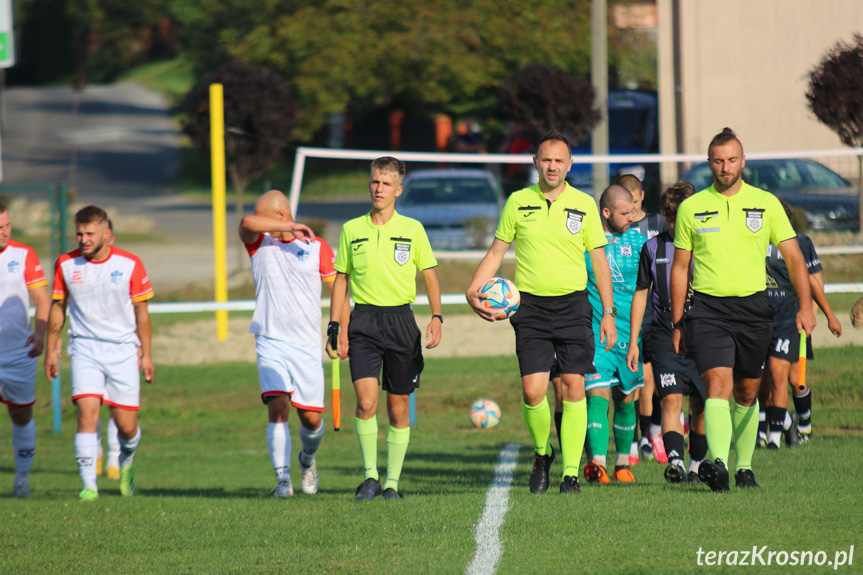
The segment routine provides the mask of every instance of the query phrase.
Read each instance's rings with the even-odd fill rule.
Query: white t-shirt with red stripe
[[[112,246],[108,257],[100,262],[87,260],[78,249],[59,257],[55,266],[55,278],[52,299],[59,300],[70,298],[69,311],[70,320],[69,335],[73,337],[83,337],[118,343],[141,343],[136,333],[137,323],[133,303],[149,300],[154,294],[144,267],[138,257],[123,250]]]
[[[316,237],[314,241],[307,243],[293,239],[286,241],[276,239],[267,233],[261,233],[254,243],[244,244],[249,254],[256,291],[256,304],[249,333],[306,346],[319,347],[321,343],[320,329],[321,321],[321,280],[329,283],[335,280],[336,272],[333,266],[335,258],[332,250],[323,238]]]
[[[37,256],[30,246],[10,240],[4,250],[0,251],[0,356],[16,354],[23,350],[26,342],[32,333],[28,312],[30,303],[29,290],[47,285],[47,281]]]

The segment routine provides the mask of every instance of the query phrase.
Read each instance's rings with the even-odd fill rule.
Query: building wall
[[[706,147],[712,137],[726,126],[736,130],[748,152],[843,148],[840,140],[830,129],[818,122],[807,106],[805,95],[808,84],[808,75],[828,50],[840,40],[850,42],[854,33],[863,33],[863,0],[680,0],[684,141],[683,153],[706,153]],[[660,25],[671,21],[661,13],[670,9],[670,0],[659,0]],[[674,137],[673,132],[663,134],[666,153]],[[674,124],[664,117],[663,130],[674,129]],[[666,55],[660,54],[660,71],[667,73],[662,63]],[[660,37],[660,53],[664,43]],[[660,89],[667,90],[667,82]]]

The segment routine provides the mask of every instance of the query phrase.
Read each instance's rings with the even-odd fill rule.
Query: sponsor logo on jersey
[[[746,215],[746,225],[748,229],[753,232],[758,232],[763,227],[763,209],[748,209],[744,208],[743,210]]]
[[[671,373],[661,374],[660,377],[661,386],[662,388],[674,386],[676,383],[676,379],[675,374]]]
[[[16,272],[20,266],[20,262],[14,260],[9,262],[7,266],[8,268],[8,272],[11,273],[16,273]]]
[[[621,252],[623,256],[631,256],[632,254],[631,246],[627,245],[622,245],[621,248]]]
[[[655,230],[648,230],[648,234],[647,235],[648,239],[651,239],[659,234],[659,232]]]
[[[671,258],[667,257],[663,258],[657,258],[656,261],[657,264],[667,264],[671,263]]]
[[[400,243],[396,243],[394,251],[394,258],[397,263],[402,266],[406,264],[410,258],[410,244]]]
[[[530,217],[542,208],[539,206],[524,206],[517,208],[522,217],[522,221],[527,222],[535,221],[537,219]]]
[[[585,376],[585,380],[586,382],[599,380],[601,378],[601,374],[597,373],[596,373]]]
[[[718,211],[710,212],[703,212],[694,214],[694,218],[700,222],[705,223],[714,217],[718,216]]]
[[[83,284],[83,272],[80,270],[73,270],[70,284]]]
[[[120,284],[122,281],[123,277],[123,273],[117,270],[115,270],[110,274],[111,278],[111,282],[114,284]]]
[[[298,260],[302,262],[304,262],[308,260],[310,254],[311,253],[302,249],[298,249],[300,250],[295,254]]]
[[[574,209],[564,209],[567,213],[566,227],[571,234],[575,234],[580,231],[585,213]]]

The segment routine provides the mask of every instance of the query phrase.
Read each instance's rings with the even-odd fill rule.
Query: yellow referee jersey
[[[559,296],[586,289],[587,273],[584,253],[607,244],[597,208],[593,198],[566,184],[564,191],[550,205],[538,185],[512,193],[506,203],[495,236],[506,243],[516,242],[516,268],[514,280],[519,290],[538,296]]]
[[[694,259],[693,290],[717,297],[745,297],[766,289],[765,259],[769,242],[777,244],[796,236],[780,202],[773,194],[743,183],[740,191],[732,197],[723,196],[712,186],[686,199],[680,206],[677,214],[674,244],[676,248],[691,251]]]
[[[426,232],[421,223],[416,220],[394,213],[390,221],[382,226],[373,225],[369,214],[349,221],[343,226],[334,268],[339,272],[349,274],[354,303],[382,306],[396,306],[414,302],[416,295],[416,268],[423,270],[437,266]]]

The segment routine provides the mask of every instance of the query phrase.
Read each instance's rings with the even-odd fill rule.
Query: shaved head
[[[255,214],[276,218],[280,215],[279,212],[283,212],[285,216],[286,221],[293,221],[289,199],[279,190],[271,190],[261,195],[256,202],[255,207]]]
[[[632,203],[632,193],[624,187],[620,185],[614,184],[605,189],[600,199],[600,207],[603,208],[613,209],[617,202],[621,200]]]

